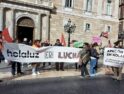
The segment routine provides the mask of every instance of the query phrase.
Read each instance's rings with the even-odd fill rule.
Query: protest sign
[[[100,44],[101,42],[101,38],[98,36],[93,36],[92,39],[92,43],[96,43]]]
[[[118,67],[122,67],[124,64],[124,49],[116,48],[105,48],[104,53],[104,64],[110,66]]]

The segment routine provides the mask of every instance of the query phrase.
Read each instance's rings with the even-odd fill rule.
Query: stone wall
[[[85,0],[79,0],[76,2],[77,0],[75,0],[74,6],[75,7],[71,10],[66,11],[64,8],[63,3],[64,5],[64,0],[53,0],[54,5],[56,8],[56,13],[51,14],[51,20],[50,28],[51,42],[54,43],[56,42],[54,41],[58,38],[60,39],[62,33],[63,33],[67,44],[68,42],[68,35],[65,31],[64,33],[64,25],[68,20],[70,18],[72,22],[76,24],[76,29],[74,33],[72,34],[71,35],[71,40],[75,40],[87,42],[91,43],[92,37],[95,36],[100,36],[101,32],[104,32],[107,25],[111,26],[111,32],[109,32],[109,37],[108,39],[104,38],[102,38],[103,46],[106,46],[108,42],[109,38],[110,39],[112,43],[116,41],[118,36],[118,15],[116,13],[118,12],[115,12],[114,17],[108,18],[110,17],[104,17],[102,14],[98,13],[98,6],[97,8],[98,2],[98,0],[94,0],[93,4],[93,13],[91,14],[85,14],[84,9],[83,10],[84,6]],[[90,23],[91,25],[91,31],[89,32],[85,32],[85,23]],[[117,6],[116,5],[114,9],[117,10]],[[99,2],[103,2],[101,1],[99,1]],[[118,3],[117,1],[116,3]],[[101,10],[102,12],[102,9]]]

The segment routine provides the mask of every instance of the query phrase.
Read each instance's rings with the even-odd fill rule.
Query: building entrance
[[[17,31],[16,35],[17,33],[17,38],[19,42],[23,42],[23,39],[26,38],[27,38],[28,42],[32,41],[31,42],[33,41],[34,27],[34,23],[32,19],[28,17],[23,17],[19,19],[17,23]]]
[[[17,35],[19,42],[23,42],[23,39],[26,38],[28,39],[28,42],[33,41],[33,32],[34,28],[33,27],[29,27],[19,26],[17,28]]]

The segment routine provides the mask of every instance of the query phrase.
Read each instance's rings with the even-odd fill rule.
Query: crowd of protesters
[[[90,77],[95,76],[96,73],[98,68],[98,63],[99,55],[101,54],[100,51],[101,48],[100,47],[97,43],[90,44],[86,42],[84,42],[82,47],[80,47],[81,49],[79,53],[79,63],[75,63],[75,68],[78,69],[78,67],[81,71],[81,76],[84,77]],[[24,38],[22,42],[21,43],[32,46],[32,47],[37,48],[47,46],[63,46],[58,38],[57,40],[56,38],[56,41],[54,45],[52,45],[49,41],[49,40],[46,41],[41,43],[41,41],[39,40],[35,40],[32,42],[28,42],[27,38]],[[25,74],[21,71],[21,67],[23,63],[21,62],[9,61],[11,64],[11,70],[12,68],[11,72],[13,76],[17,75],[21,75]],[[114,76],[113,78],[117,80],[121,80],[122,78],[122,66],[118,67],[110,67],[113,71],[114,72]],[[31,62],[32,70],[32,75],[35,75],[40,74],[40,63],[37,63],[33,62],[32,64]],[[64,71],[64,62],[55,62],[55,68],[58,72],[59,70]],[[4,58],[1,51],[3,47],[2,42],[3,44],[1,33],[0,36],[0,63],[2,59],[3,61],[4,59]],[[122,41],[118,41],[114,43],[114,48],[123,48],[121,42]],[[90,70],[87,69],[87,68],[88,62],[90,66]],[[46,65],[46,63],[42,62],[44,68]],[[50,67],[51,65],[51,63],[49,62],[47,62]],[[13,41],[14,43],[18,43],[16,39],[15,41]],[[103,53],[102,54],[103,56]]]

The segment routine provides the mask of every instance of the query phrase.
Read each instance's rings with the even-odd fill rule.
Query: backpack
[[[81,54],[80,59],[81,59],[81,63],[86,64],[90,59],[90,53],[87,51],[85,51],[85,52]]]

